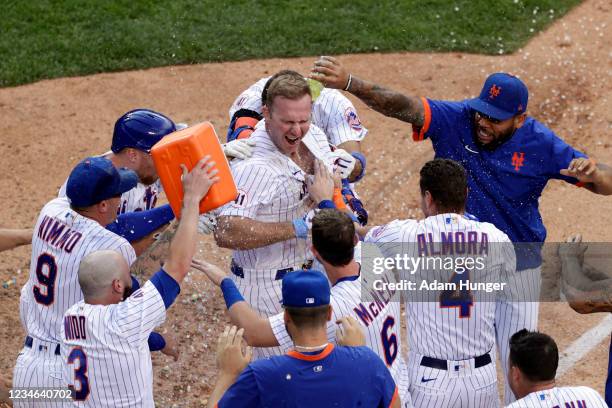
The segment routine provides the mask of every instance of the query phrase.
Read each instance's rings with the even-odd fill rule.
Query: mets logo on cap
[[[500,95],[501,91],[501,87],[500,87],[495,84],[494,84],[490,87],[489,92],[489,98],[492,99],[493,99]]]
[[[362,129],[362,125],[358,116],[354,109],[350,107],[348,107],[345,111],[344,115],[347,122],[352,129],[356,131],[361,131]]]

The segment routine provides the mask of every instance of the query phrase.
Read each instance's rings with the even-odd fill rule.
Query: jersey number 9
[[[36,275],[39,282],[33,288],[34,297],[37,302],[46,306],[51,305],[54,301],[54,291],[57,274],[57,265],[54,257],[48,253],[43,253],[38,257],[36,267]]]

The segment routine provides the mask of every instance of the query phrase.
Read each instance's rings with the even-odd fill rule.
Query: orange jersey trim
[[[287,352],[287,355],[294,358],[305,361],[316,361],[321,360],[327,357],[331,353],[334,348],[334,344],[329,343],[321,353],[315,355],[311,355],[303,354],[294,350]]]
[[[395,390],[392,399],[389,405],[389,407],[393,406],[394,402],[399,398],[398,388],[396,385]]]
[[[413,125],[413,141],[422,141],[425,139],[425,135],[429,129],[431,121],[431,109],[429,103],[425,97],[420,97],[424,108],[424,123],[422,127],[418,128]]]

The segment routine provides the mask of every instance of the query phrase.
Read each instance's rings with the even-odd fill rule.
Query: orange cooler
[[[215,164],[220,181],[213,185],[206,196],[201,200],[199,208],[200,214],[219,207],[237,198],[237,189],[232,176],[229,165],[215,131],[210,122],[204,122],[197,125],[178,131],[166,136],[151,148],[151,154],[166,195],[175,215],[179,217],[182,206],[183,192],[181,179],[182,171],[179,164],[184,164],[190,171],[205,155],[210,155]]]

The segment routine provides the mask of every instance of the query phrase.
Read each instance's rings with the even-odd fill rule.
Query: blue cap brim
[[[117,170],[119,174],[120,178],[120,183],[118,188],[117,195],[120,195],[132,189],[136,186],[139,181],[137,174],[132,170],[127,169],[123,168],[118,168]]]
[[[474,110],[492,118],[503,121],[515,116],[515,114],[511,112],[507,112],[489,104],[485,102],[478,98],[474,98],[467,101],[468,106]]]

